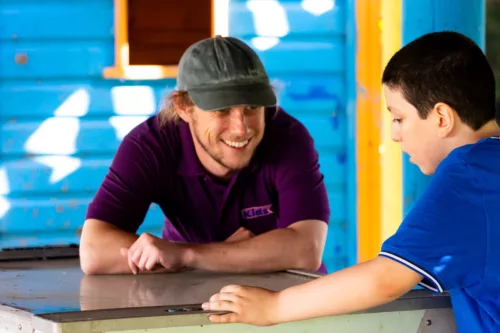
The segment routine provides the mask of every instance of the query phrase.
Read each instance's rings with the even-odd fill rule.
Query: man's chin
[[[250,160],[246,160],[248,161],[225,161],[224,165],[230,170],[233,172],[235,172],[241,170],[245,168],[250,164]]]

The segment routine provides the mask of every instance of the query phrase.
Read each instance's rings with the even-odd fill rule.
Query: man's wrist
[[[182,251],[181,252],[181,259],[184,267],[189,268],[196,268],[195,261],[196,263],[196,252],[195,248],[196,247],[191,244],[182,244],[181,247]]]

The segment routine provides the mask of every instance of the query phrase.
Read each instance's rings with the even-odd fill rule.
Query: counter
[[[436,295],[423,290],[414,290],[394,302],[368,311],[340,316],[320,318],[265,327],[257,327],[241,324],[213,324],[208,321],[208,313],[199,308],[201,304],[227,284],[244,284],[279,290],[315,279],[315,275],[292,271],[269,274],[224,274],[201,271],[188,271],[170,274],[118,275],[86,276],[81,271],[78,259],[52,259],[44,260],[0,261],[0,333],[42,333],[119,332],[136,333],[143,332],[156,333],[267,332],[338,332],[425,333],[456,333],[455,323],[448,294]]]

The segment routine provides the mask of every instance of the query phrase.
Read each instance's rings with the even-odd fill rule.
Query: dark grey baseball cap
[[[211,111],[238,105],[266,106],[276,106],[276,97],[269,80],[268,76],[260,59],[253,49],[239,39],[232,37],[215,36],[195,43],[188,48],[181,58],[178,66],[177,89],[187,91],[193,102],[202,110]]]

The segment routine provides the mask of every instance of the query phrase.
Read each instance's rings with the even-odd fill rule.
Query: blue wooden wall
[[[113,0],[56,0],[44,1],[43,5],[34,0],[0,0],[0,145],[1,149],[0,184],[0,248],[78,243],[80,231],[88,204],[106,173],[115,151],[123,136],[133,126],[155,112],[164,90],[174,88],[174,81],[124,82],[102,79],[102,68],[112,65],[114,56]],[[143,229],[159,234],[163,217],[159,209],[152,209]]]
[[[175,87],[175,80],[127,81],[102,79],[102,68],[113,65],[113,0],[45,0],[41,6],[34,0],[0,0],[0,248],[52,245],[77,243],[87,206],[103,178],[122,137],[133,127],[148,116],[155,113],[164,93]],[[230,5],[230,35],[242,38],[258,51],[278,91],[281,105],[309,128],[319,150],[321,167],[326,179],[332,212],[325,256],[325,261],[330,271],[345,267],[356,262],[354,130],[355,74],[354,45],[355,41],[354,0],[321,1],[269,0],[265,11],[259,4],[263,1],[233,1]],[[161,211],[154,204],[141,230],[160,234],[163,219]]]

